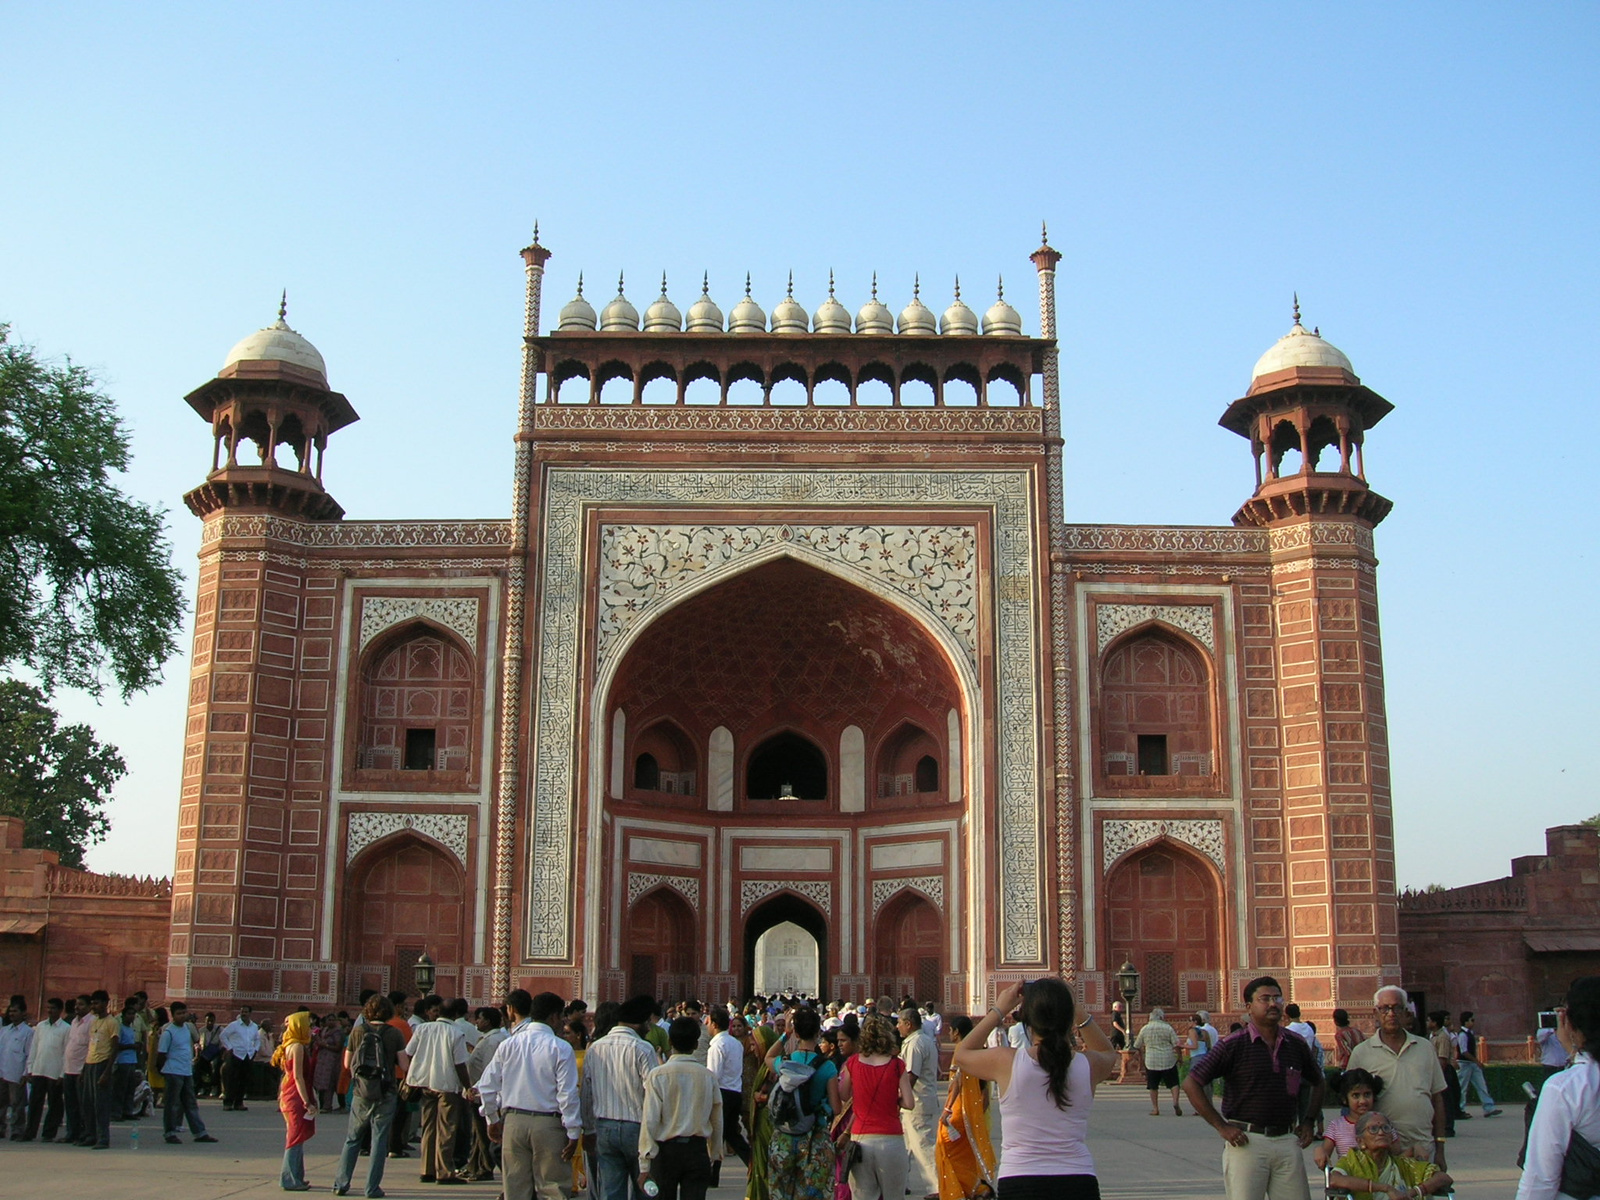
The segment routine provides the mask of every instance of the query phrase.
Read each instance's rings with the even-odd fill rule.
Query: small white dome
[[[1262,376],[1295,367],[1339,368],[1354,375],[1352,363],[1341,351],[1321,337],[1319,331],[1308,332],[1300,322],[1299,303],[1296,295],[1294,309],[1294,323],[1290,330],[1260,357],[1252,370],[1251,381]]]
[[[639,331],[639,315],[636,309],[625,297],[623,276],[619,274],[619,288],[617,296],[602,309],[600,320],[600,330],[606,332]]]
[[[871,300],[858,311],[855,330],[857,334],[879,335],[891,335],[895,332],[893,318],[889,309],[878,300],[876,275],[874,271],[872,282]]]
[[[560,310],[557,331],[581,330],[594,331],[597,327],[597,319],[595,311],[583,295],[583,275],[579,275],[576,296]]]
[[[918,336],[936,336],[938,331],[935,315],[920,300],[920,276],[914,278],[914,291],[912,300],[902,311],[899,318],[898,330],[901,335]]]
[[[646,333],[681,332],[683,327],[683,319],[679,310],[667,296],[667,279],[664,271],[662,279],[661,295],[646,309],[643,328]]]
[[[767,329],[766,314],[752,298],[750,277],[747,272],[746,288],[744,296],[729,313],[728,332],[734,334],[744,334],[765,333]]]
[[[829,292],[828,297],[813,315],[813,331],[820,334],[847,334],[851,332],[851,319],[847,309],[835,299],[834,273],[830,270]]]
[[[721,310],[709,296],[707,274],[703,274],[703,284],[701,297],[689,308],[687,316],[687,333],[720,333],[724,331],[724,318]]]
[[[327,378],[325,362],[321,354],[311,343],[288,326],[286,322],[286,291],[280,303],[278,318],[274,323],[239,341],[229,352],[223,365],[223,369],[240,362],[255,361],[280,362],[315,374],[325,386]]]
[[[1003,277],[997,284],[997,300],[987,311],[982,320],[982,335],[1022,336],[1022,325],[1020,315],[1003,298]]]
[[[941,324],[941,333],[947,336],[971,336],[979,333],[978,317],[960,298],[960,290],[959,277],[956,277],[954,299],[952,303],[944,312]]]
[[[771,330],[774,334],[805,334],[809,328],[809,319],[806,310],[793,299],[793,278],[791,270],[789,277],[787,294],[772,311]]]

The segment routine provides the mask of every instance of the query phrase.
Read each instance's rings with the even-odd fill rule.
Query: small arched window
[[[925,755],[916,762],[915,773],[915,784],[917,792],[922,793],[938,792],[939,786],[939,770],[937,761],[930,755]]]
[[[660,774],[658,763],[654,756],[648,753],[643,753],[636,758],[634,770],[634,787],[643,790],[659,790]]]

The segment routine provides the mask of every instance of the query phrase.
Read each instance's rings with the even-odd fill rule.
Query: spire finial
[[[539,223],[537,218],[536,218],[534,227],[532,244],[536,246],[539,245]]]
[[[667,274],[665,270],[663,270],[661,288],[661,294],[662,298],[666,298],[667,294]]]
[[[1048,239],[1047,222],[1041,220],[1041,243],[1048,246]]]
[[[872,277],[871,298],[875,303],[877,300],[877,282],[876,271],[874,271]]]
[[[284,288],[281,295],[278,316],[280,321],[286,321],[286,288]]]
[[[577,294],[580,299],[583,294],[583,273],[581,270],[578,277],[577,290]]]
[[[997,299],[1002,302],[1004,298],[1003,285],[1003,276],[997,276]]]
[[[1299,305],[1297,290],[1293,295],[1293,317],[1295,325],[1299,325],[1301,321],[1300,304]]]
[[[913,296],[914,302],[920,302],[920,272],[914,273],[914,291]]]
[[[959,275],[958,273],[955,277],[954,290],[954,297],[957,302],[959,302],[961,297]]]
[[[703,271],[702,293],[704,298],[709,296],[708,271]]]
[[[618,294],[620,298],[624,293],[624,272],[619,270],[619,275]]]
[[[747,299],[751,297],[751,274],[747,271],[746,281],[745,296]]]
[[[832,268],[830,268],[829,275],[829,298],[833,299],[835,295],[835,287],[834,272]]]
[[[793,272],[791,268],[788,273],[788,279],[787,296],[791,301],[793,298]]]

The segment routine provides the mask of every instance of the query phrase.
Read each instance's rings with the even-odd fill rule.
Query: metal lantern
[[[1140,975],[1130,960],[1126,960],[1118,972],[1116,977],[1120,992],[1125,1002],[1131,1010],[1135,996],[1139,993]]]
[[[435,981],[435,965],[425,950],[415,964],[414,977],[416,987],[424,995],[431,994]]]

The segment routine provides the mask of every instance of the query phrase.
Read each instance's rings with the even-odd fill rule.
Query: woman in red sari
[[[314,1135],[317,1111],[310,1073],[308,1047],[311,1040],[310,1013],[302,1011],[290,1014],[285,1023],[280,1043],[271,1062],[284,1072],[279,1092],[279,1107],[286,1125],[286,1145],[280,1180],[283,1191],[305,1191],[310,1189],[304,1177],[303,1144]]]

